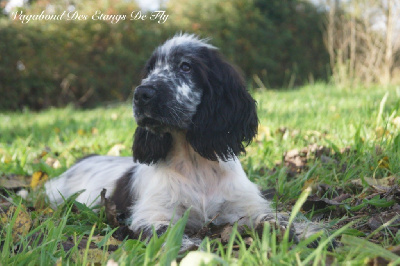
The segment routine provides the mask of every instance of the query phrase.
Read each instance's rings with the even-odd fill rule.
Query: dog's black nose
[[[138,105],[145,105],[149,103],[154,97],[156,94],[156,93],[155,89],[151,86],[147,86],[141,85],[143,86],[139,86],[135,89],[134,96],[134,103]]]

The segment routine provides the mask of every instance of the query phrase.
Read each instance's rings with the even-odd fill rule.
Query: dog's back
[[[131,157],[99,156],[90,156],[79,161],[60,176],[51,180],[45,184],[46,193],[53,204],[57,205],[61,203],[70,196],[80,191],[84,191],[78,196],[77,201],[87,204],[89,206],[98,204],[100,200],[100,193],[104,188],[107,189],[106,195],[110,196],[114,190],[117,179],[135,165]]]

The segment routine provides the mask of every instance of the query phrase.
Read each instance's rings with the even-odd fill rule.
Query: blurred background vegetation
[[[159,1],[159,10],[165,10],[169,17],[163,25],[152,20],[137,21],[121,21],[115,24],[105,21],[86,20],[82,21],[31,21],[25,24],[13,19],[12,12],[17,10],[29,14],[39,14],[44,10],[46,14],[60,14],[65,10],[74,10],[90,16],[98,9],[105,14],[125,14],[129,17],[132,11],[148,12],[134,1],[118,0],[88,1],[59,0],[55,1],[41,0],[22,1],[24,5],[8,11],[10,1],[0,1],[0,110],[15,110],[26,108],[36,110],[53,106],[63,106],[70,103],[80,107],[92,107],[100,104],[128,100],[132,89],[139,84],[141,68],[155,47],[178,32],[195,33],[205,38],[210,37],[211,43],[219,47],[223,54],[242,69],[250,88],[261,89],[272,89],[291,88],[316,81],[331,82],[348,87],[375,84],[391,84],[400,82],[396,78],[399,71],[399,33],[397,18],[400,0],[360,0],[348,1],[330,0],[316,1],[294,0],[207,0],[177,0]]]

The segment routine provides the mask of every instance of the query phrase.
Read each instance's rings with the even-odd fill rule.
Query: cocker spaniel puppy
[[[237,156],[245,152],[245,148],[257,133],[258,121],[255,101],[247,91],[243,79],[236,69],[226,61],[215,47],[193,35],[181,34],[172,38],[156,49],[146,65],[142,82],[134,91],[133,112],[138,126],[134,135],[133,158],[105,156],[92,156],[82,159],[59,177],[50,181],[44,186],[51,201],[57,204],[78,191],[86,190],[76,198],[82,203],[91,204],[100,203],[99,193],[105,188],[108,196],[115,202],[118,210],[130,214],[130,229],[136,232],[151,232],[153,225],[158,233],[163,231],[169,224],[171,220],[176,221],[191,207],[190,214],[186,228],[190,232],[197,231],[210,221],[217,225],[238,222],[252,227],[265,220],[286,227],[288,218],[275,212],[268,201],[262,197],[256,185],[248,179]],[[294,229],[298,235],[314,233],[317,227],[296,223]]]

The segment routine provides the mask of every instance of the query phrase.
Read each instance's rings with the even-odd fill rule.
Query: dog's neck
[[[216,172],[221,172],[221,166],[219,161],[211,161],[203,157],[197,153],[186,139],[186,132],[173,132],[171,134],[173,138],[173,142],[172,147],[169,153],[166,158],[165,163],[183,175],[188,176],[195,174],[195,172],[207,171],[206,169]]]

